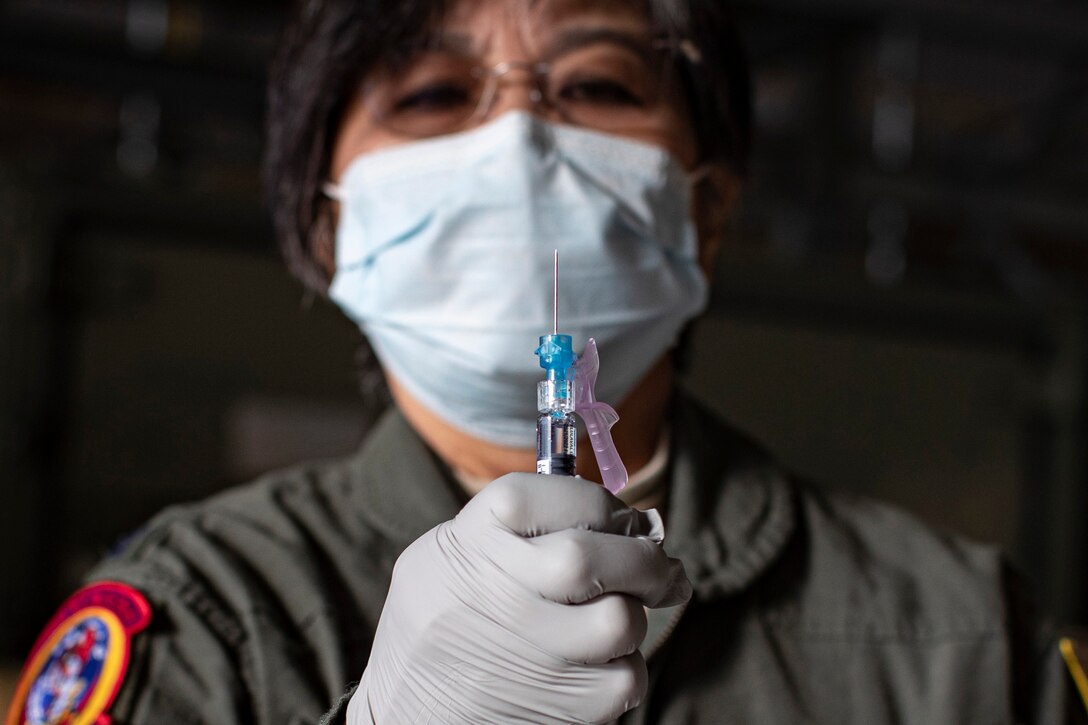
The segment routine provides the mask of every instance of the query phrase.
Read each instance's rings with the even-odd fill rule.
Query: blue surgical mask
[[[601,360],[597,398],[616,406],[675,342],[684,323],[706,308],[708,286],[697,261],[697,239],[691,216],[689,175],[667,152],[655,146],[579,128],[555,125],[517,111],[468,132],[410,143],[362,155],[351,163],[338,186],[326,190],[341,203],[334,277],[328,294],[364,331],[384,368],[415,398],[447,423],[474,437],[499,445],[532,448],[536,417],[536,381],[543,376],[534,353],[538,336],[551,332],[553,323],[552,250],[559,249],[558,329],[573,336],[576,351],[595,337]]]

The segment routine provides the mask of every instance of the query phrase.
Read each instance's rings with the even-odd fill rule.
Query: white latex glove
[[[348,708],[347,725],[407,725],[411,723],[606,723],[638,705],[646,690],[646,666],[639,649],[648,625],[643,605],[653,608],[675,605],[689,599],[692,590],[679,560],[668,558],[662,549],[663,527],[657,511],[641,512],[629,508],[598,485],[572,477],[511,474],[492,482],[453,519],[427,532],[405,550],[395,565],[391,588],[377,629],[369,663]]]

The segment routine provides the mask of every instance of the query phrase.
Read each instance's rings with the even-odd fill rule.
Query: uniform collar
[[[446,467],[424,443],[394,406],[382,416],[353,462],[355,483],[352,493],[356,511],[400,550],[438,524],[454,517],[468,500]]]
[[[795,529],[795,511],[792,485],[764,451],[735,431],[681,390],[675,397],[672,416],[669,508],[668,512],[666,550],[683,561],[699,598],[732,594],[743,589],[776,560]],[[448,470],[428,448],[394,407],[384,415],[351,465],[355,468],[353,498],[358,513],[401,550],[435,525],[454,517],[467,500]]]

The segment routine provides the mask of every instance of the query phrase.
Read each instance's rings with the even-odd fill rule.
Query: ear
[[[339,219],[339,203],[328,199],[319,199],[317,212],[315,220],[310,230],[310,239],[311,253],[325,275],[326,280],[331,280],[335,272],[335,232]]]
[[[718,251],[740,192],[741,182],[739,177],[723,163],[715,163],[704,167],[700,179],[695,182],[692,192],[692,211],[699,242],[699,264],[708,280],[712,280]]]

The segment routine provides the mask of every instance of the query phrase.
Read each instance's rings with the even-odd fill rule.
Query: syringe
[[[576,476],[576,452],[577,430],[574,416],[576,384],[573,366],[575,361],[571,335],[558,334],[558,249],[554,254],[553,285],[553,333],[539,337],[539,346],[535,351],[539,358],[539,364],[546,372],[546,378],[538,383],[537,390],[538,417],[536,431],[537,463],[537,473]]]

